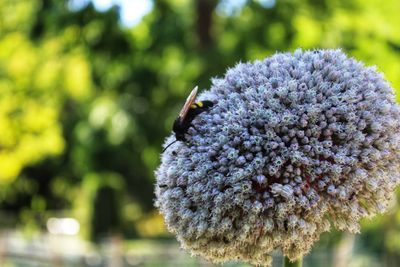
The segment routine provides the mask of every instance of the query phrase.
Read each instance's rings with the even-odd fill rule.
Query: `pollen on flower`
[[[214,102],[213,108],[198,115],[193,121],[185,142],[176,142],[162,154],[160,167],[156,170],[156,205],[164,216],[168,229],[177,236],[183,247],[214,262],[240,260],[257,265],[271,265],[272,259],[271,254],[274,249],[280,249],[284,255],[294,260],[308,252],[321,233],[329,230],[331,224],[338,229],[353,232],[360,232],[359,220],[386,211],[396,186],[400,183],[400,108],[396,104],[392,88],[376,70],[348,57],[341,50],[321,50],[307,51],[297,50],[293,53],[278,53],[261,61],[239,64],[228,70],[223,78],[213,79],[211,88],[199,96],[199,100],[210,100]],[[171,135],[165,142],[169,143],[175,139]]]

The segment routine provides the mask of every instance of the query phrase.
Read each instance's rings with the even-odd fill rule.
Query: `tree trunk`
[[[197,29],[197,34],[199,41],[201,47],[206,47],[212,43],[211,29],[212,25],[212,18],[213,12],[217,4],[217,0],[198,0],[197,2],[196,0],[197,21],[196,25]]]

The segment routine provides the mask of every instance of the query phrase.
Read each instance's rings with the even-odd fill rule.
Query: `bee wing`
[[[187,99],[184,105],[179,114],[179,118],[182,122],[183,121],[187,114],[189,110],[191,105],[195,102],[196,94],[197,96],[198,86],[196,86],[191,92]]]

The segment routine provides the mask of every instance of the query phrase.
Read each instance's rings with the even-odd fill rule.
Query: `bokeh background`
[[[400,0],[113,0],[0,0],[0,267],[61,266],[83,267],[168,266],[214,266],[184,252],[164,227],[162,218],[153,206],[154,171],[159,163],[159,156],[164,138],[170,133],[172,123],[191,89],[197,84],[202,89],[210,88],[210,78],[223,75],[226,69],[238,62],[264,58],[278,51],[292,51],[297,48],[339,48],[369,65],[376,65],[396,89],[400,91]],[[400,211],[395,202],[389,214],[363,222],[362,234],[354,236],[333,231],[323,235],[311,254],[305,258],[306,266],[361,267],[400,266]],[[280,266],[281,257],[276,253],[274,266]],[[229,263],[224,266],[249,266],[241,263]]]

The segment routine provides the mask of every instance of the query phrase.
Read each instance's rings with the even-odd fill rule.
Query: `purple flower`
[[[348,57],[339,50],[322,50],[308,51],[296,50],[293,54],[279,53],[260,61],[249,63],[240,63],[227,71],[224,78],[214,79],[212,87],[200,96],[199,100],[212,100],[215,104],[213,108],[197,116],[193,121],[193,129],[186,135],[188,142],[176,142],[162,155],[161,164],[157,170],[156,205],[164,216],[168,229],[177,236],[183,247],[214,262],[221,262],[237,259],[256,264],[271,264],[271,254],[274,249],[281,249],[283,254],[293,260],[308,252],[321,233],[329,230],[331,222],[337,229],[358,232],[360,219],[385,211],[396,187],[400,181],[400,109],[396,104],[392,88],[376,70]],[[170,136],[165,143],[173,141],[174,137]]]

